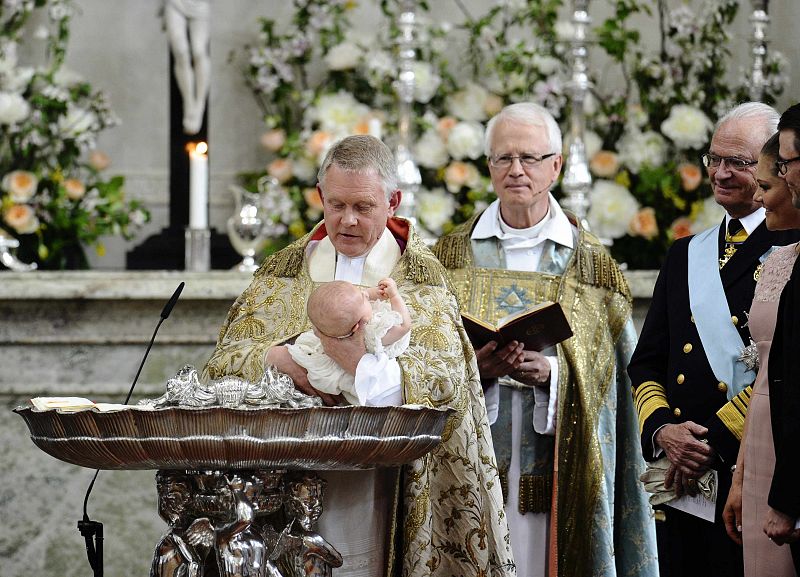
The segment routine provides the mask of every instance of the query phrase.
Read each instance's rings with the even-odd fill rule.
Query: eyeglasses
[[[537,156],[533,154],[507,155],[503,155],[493,156],[489,158],[489,164],[495,168],[506,169],[510,167],[515,159],[518,159],[522,167],[527,168],[533,168],[546,159],[554,156],[558,153],[550,153],[541,156]]]
[[[788,164],[795,161],[800,160],[800,156],[789,159],[783,160],[776,160],[775,165],[776,169],[779,175],[786,175],[788,170]]]
[[[724,161],[727,167],[732,170],[740,171],[757,164],[758,160],[749,160],[736,157],[724,157],[709,153],[704,153],[701,158],[704,166],[708,168],[717,168]]]

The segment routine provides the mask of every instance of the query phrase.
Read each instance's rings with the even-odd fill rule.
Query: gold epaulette
[[[723,423],[736,438],[741,441],[743,434],[745,418],[747,412],[752,391],[752,385],[747,387],[729,401],[721,408],[717,411],[717,415]]]
[[[658,409],[663,407],[669,409],[669,405],[664,387],[660,384],[654,381],[647,381],[638,386],[634,392],[634,399],[638,415],[640,433],[643,432],[645,421]]]
[[[269,256],[262,264],[253,276],[257,277],[267,275],[279,277],[295,277],[301,272],[305,254],[305,248],[311,233],[309,233],[283,249]]]
[[[581,238],[582,249],[578,255],[578,274],[581,281],[592,285],[610,289],[624,296],[631,303],[632,297],[627,281],[615,260],[601,244],[597,238],[583,231]]]
[[[471,233],[474,225],[481,213],[478,213],[465,222],[457,226],[453,231],[439,239],[432,249],[434,254],[446,269],[454,269],[465,268],[472,265]]]

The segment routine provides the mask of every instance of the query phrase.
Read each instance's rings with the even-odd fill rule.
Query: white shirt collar
[[[765,218],[765,207],[761,207],[748,215],[739,219],[738,219],[749,235],[762,223]],[[732,218],[730,215],[726,213],[725,224],[726,230],[729,223]]]
[[[548,212],[544,219],[529,229],[515,229],[508,227],[506,233],[501,225],[500,206],[499,199],[494,201],[479,218],[473,230],[471,239],[483,239],[495,237],[501,240],[512,238],[528,238],[547,239],[573,249],[573,227],[569,220],[552,194],[548,194],[549,208]],[[529,236],[535,233],[535,237]]]
[[[325,237],[319,241],[312,241],[306,249],[309,260],[309,272],[312,280],[316,282],[327,282],[333,280],[344,280],[365,286],[376,286],[379,280],[390,275],[401,254],[397,241],[387,227],[383,232],[377,243],[368,254],[357,257],[350,257],[337,253],[329,237]]]

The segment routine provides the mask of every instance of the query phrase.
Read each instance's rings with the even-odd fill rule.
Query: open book
[[[85,410],[94,409],[104,412],[122,410],[128,408],[127,405],[107,403],[94,403],[88,399],[77,397],[38,397],[30,399],[30,402],[34,408],[40,411],[54,410],[58,409],[62,412],[76,412]]]
[[[502,318],[493,324],[462,311],[461,315],[465,329],[474,347],[479,349],[491,340],[497,341],[499,347],[514,340],[524,343],[525,350],[541,351],[571,337],[573,333],[560,305],[550,301],[545,301],[533,307]]]

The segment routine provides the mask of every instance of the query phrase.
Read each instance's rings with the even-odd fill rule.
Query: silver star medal
[[[748,370],[757,371],[759,364],[758,351],[755,342],[750,338],[750,344],[742,349],[737,360],[743,362]]]

